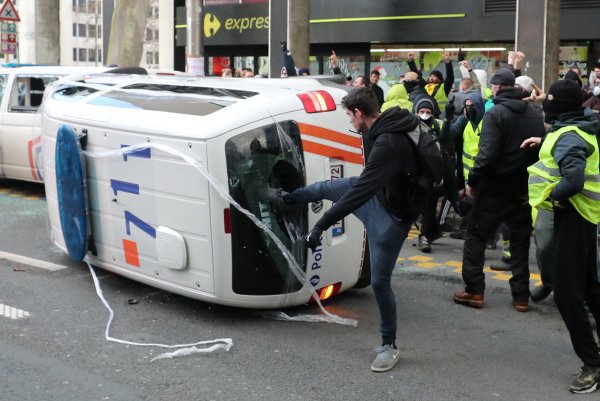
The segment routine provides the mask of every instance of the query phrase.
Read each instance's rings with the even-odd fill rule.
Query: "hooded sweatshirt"
[[[399,83],[400,84],[396,84],[390,89],[385,97],[385,101],[381,107],[382,112],[393,107],[397,106],[401,108],[408,109],[412,109],[413,105],[408,99],[408,94],[403,84]]]
[[[475,159],[473,168],[468,177],[468,184],[475,189],[481,185],[481,190],[503,195],[528,194],[528,178],[527,167],[538,160],[538,150],[533,148],[521,149],[520,144],[529,137],[543,137],[545,133],[542,114],[529,103],[522,100],[525,95],[521,88],[509,87],[498,90],[493,100],[495,106],[484,115],[482,130],[480,136],[479,151]]]
[[[363,171],[354,184],[314,225],[325,230],[361,206],[375,196],[386,210],[396,217],[403,219],[412,219],[410,209],[414,200],[414,177],[418,176],[419,168],[417,154],[406,133],[414,129],[419,123],[419,118],[407,110],[396,107],[387,110],[378,116],[368,133],[362,133],[371,144],[370,151],[365,157],[367,161]]]

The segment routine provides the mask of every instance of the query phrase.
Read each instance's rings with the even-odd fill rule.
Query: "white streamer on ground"
[[[294,257],[272,230],[249,211],[244,208],[231,197],[226,189],[221,186],[219,182],[202,167],[201,163],[190,156],[177,150],[165,145],[154,143],[142,143],[111,151],[94,153],[86,151],[82,152],[87,156],[96,158],[105,157],[116,157],[132,153],[136,151],[151,148],[167,153],[180,158],[200,172],[203,176],[218,193],[225,200],[250,219],[254,224],[265,232],[278,246],[287,262],[290,269],[294,275],[300,282],[305,283],[306,277],[305,273],[300,267]],[[288,320],[299,321],[334,323],[344,325],[357,326],[357,321],[353,319],[344,318],[329,312],[325,309],[320,301],[319,296],[311,285],[308,286],[313,298],[324,315],[300,315]]]
[[[203,353],[210,353],[222,349],[229,351],[233,344],[232,338],[225,338],[186,344],[169,345],[156,343],[142,343],[132,342],[115,338],[110,336],[110,327],[114,318],[114,312],[105,298],[99,284],[95,271],[86,257],[85,261],[91,273],[97,294],[104,305],[109,312],[109,318],[105,330],[105,337],[106,341],[127,345],[147,347],[167,348],[169,349],[180,348],[173,352],[161,353],[149,361],[151,362],[162,359],[173,358],[179,356]],[[196,348],[201,345],[210,346],[206,348]]]

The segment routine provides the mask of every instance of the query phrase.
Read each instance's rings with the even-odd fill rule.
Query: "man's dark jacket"
[[[529,103],[522,100],[524,92],[518,88],[510,87],[500,89],[493,99],[494,107],[484,115],[479,144],[479,151],[475,159],[473,168],[469,175],[468,184],[474,188],[478,188],[482,191],[506,195],[522,195],[528,193],[528,176],[527,167],[534,163],[538,160],[538,149],[531,148],[521,149],[520,144],[529,137],[543,137],[545,133],[542,114]]]
[[[419,123],[418,117],[406,110],[394,107],[379,115],[366,136],[367,140],[371,142],[370,150],[366,157],[367,162],[363,171],[354,186],[345,193],[335,205],[327,211],[315,225],[325,230],[361,206],[375,195],[384,208],[390,213],[399,218],[410,218],[409,210],[412,206],[414,186],[413,182],[419,171],[419,166],[415,148],[406,134],[415,128]]]
[[[380,109],[384,102],[384,93],[382,88],[376,84],[372,84],[372,90],[375,95],[377,98],[379,105]]]

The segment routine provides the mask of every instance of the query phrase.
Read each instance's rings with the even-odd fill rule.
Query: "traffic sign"
[[[1,9],[0,10],[0,20],[12,21],[19,22],[20,18],[11,0],[5,0],[3,5]]]

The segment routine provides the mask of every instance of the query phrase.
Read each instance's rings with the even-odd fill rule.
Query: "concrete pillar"
[[[288,47],[292,53],[297,67],[309,67],[310,45],[309,27],[310,11],[310,0],[293,0],[288,2],[288,33],[287,37]],[[313,70],[312,74],[318,73]]]
[[[522,51],[526,56],[525,65],[523,69],[523,74],[531,77],[537,85],[546,91],[552,83],[558,79],[558,74],[560,39],[560,0],[517,0],[516,30],[515,50]]]
[[[189,56],[197,57],[201,56],[202,48],[200,42],[201,38],[200,31],[200,24],[201,0],[186,0],[187,27],[186,36],[187,41],[186,46],[186,55]]]
[[[269,42],[268,40],[269,49],[268,53],[269,57],[269,78],[279,78],[281,74],[281,69],[283,65],[283,58],[280,43],[283,40],[287,40],[287,24],[288,2],[289,0],[269,0]]]
[[[172,0],[159,0],[159,28],[160,32],[159,37],[159,63],[160,69],[166,71],[174,69],[174,48],[173,44],[174,40],[174,8]]]

